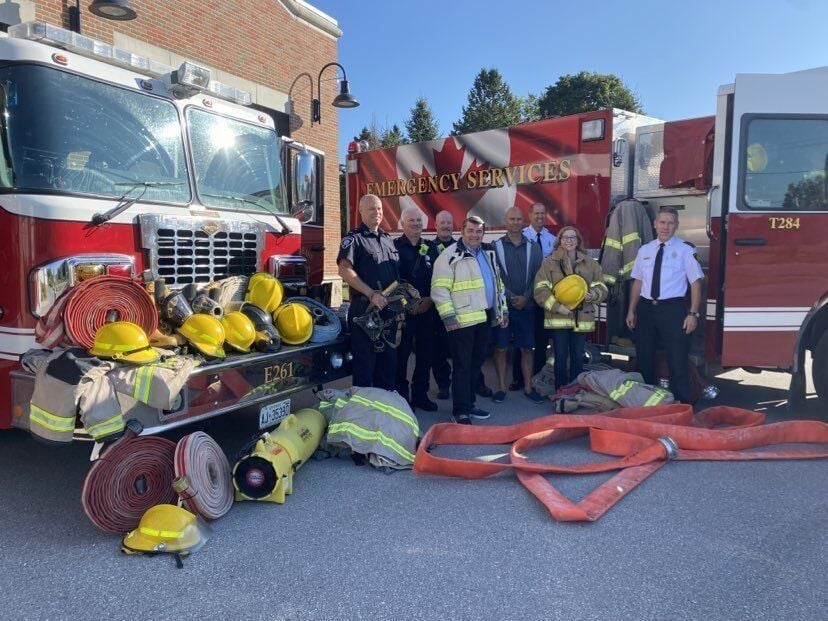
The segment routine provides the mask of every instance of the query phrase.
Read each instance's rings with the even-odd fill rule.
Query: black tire
[[[815,388],[818,395],[823,404],[828,404],[828,331],[822,334],[812,353],[812,377]]]
[[[594,364],[602,362],[602,356],[601,351],[598,346],[592,343],[588,342],[585,344],[584,359],[585,364]]]

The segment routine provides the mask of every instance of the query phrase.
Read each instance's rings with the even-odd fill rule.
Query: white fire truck
[[[369,191],[382,196],[390,212],[386,220],[395,228],[401,208],[415,205],[422,210],[431,231],[436,213],[445,208],[460,220],[467,212],[482,216],[493,229],[501,228],[503,211],[512,204],[527,211],[535,201],[547,204],[548,226],[554,232],[569,223],[580,228],[588,247],[597,257],[608,212],[618,199],[632,196],[642,201],[652,213],[667,205],[680,210],[680,236],[696,244],[706,275],[706,318],[693,341],[694,358],[731,367],[784,370],[792,373],[790,399],[795,402],[804,397],[806,351],[813,354],[813,380],[820,398],[828,400],[828,103],[828,67],[785,74],[739,74],[733,83],[719,88],[715,116],[668,123],[619,110],[604,110],[388,149],[361,152],[356,143],[348,159],[348,198],[353,220],[358,199]],[[596,339],[612,352],[631,353],[611,338],[629,336],[623,322],[626,302],[622,297],[601,310],[602,327]]]
[[[265,270],[285,278],[285,285],[303,285],[306,260],[300,256],[301,224],[298,218],[314,200],[320,164],[305,150],[295,152],[276,132],[272,116],[249,106],[250,94],[212,79],[209,70],[188,61],[176,69],[96,40],[38,21],[9,27],[8,37],[0,38],[0,254],[3,266],[0,284],[0,428],[28,427],[28,403],[33,383],[32,376],[19,370],[18,358],[35,345],[35,325],[61,293],[90,275],[106,274],[133,277],[143,274],[161,277],[171,289]],[[330,344],[287,347],[276,353],[227,357],[222,363],[196,368],[173,411],[151,410],[140,421],[149,434],[251,405],[261,407],[261,425],[271,425],[288,412],[290,393],[349,374],[347,340],[343,337]],[[289,159],[300,182],[292,185],[304,194],[288,204],[282,165]]]

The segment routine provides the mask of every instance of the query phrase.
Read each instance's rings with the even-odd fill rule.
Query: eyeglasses
[[[563,241],[576,241],[578,240],[577,236],[564,236],[560,238]]]

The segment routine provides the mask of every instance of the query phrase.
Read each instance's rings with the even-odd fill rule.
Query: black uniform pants
[[[433,307],[424,313],[417,315],[410,315],[406,316],[406,322],[398,352],[396,379],[397,391],[405,398],[409,398],[409,383],[407,379],[408,362],[411,352],[416,356],[415,367],[411,383],[411,398],[416,400],[427,396],[430,380],[430,375],[435,337],[435,310]]]
[[[534,308],[534,338],[535,344],[533,358],[533,373],[536,374],[542,369],[546,362],[547,354],[547,347],[552,332],[544,328],[544,310],[532,301],[531,303]],[[513,380],[522,388],[524,385],[524,381],[521,364],[521,359],[519,351],[515,349],[513,360]]]
[[[435,309],[430,309],[434,314],[434,329],[431,336],[433,343],[432,370],[433,375],[438,388],[448,390],[451,383],[451,367],[448,361],[450,355],[450,347],[448,334],[443,323]]]
[[[491,330],[488,318],[487,321],[467,327],[458,329],[448,332],[452,356],[453,377],[452,384],[453,414],[469,414],[475,405],[475,389],[486,355]]]
[[[397,350],[386,343],[383,352],[375,352],[375,344],[368,336],[363,329],[353,323],[353,318],[364,314],[369,304],[367,299],[360,295],[349,307],[348,320],[351,336],[351,351],[353,355],[353,362],[352,385],[362,387],[375,387],[393,391],[396,383]]]
[[[586,334],[576,332],[572,329],[553,329],[549,331],[552,337],[554,349],[554,365],[555,385],[557,389],[574,381],[583,370],[583,363],[586,340]]]
[[[642,297],[637,307],[637,319],[635,337],[637,370],[641,373],[646,383],[655,384],[655,355],[657,346],[660,342],[664,348],[669,369],[671,390],[676,400],[685,403],[690,403],[690,391],[688,357],[689,353],[689,338],[682,327],[687,314],[685,297],[661,300],[656,304]]]

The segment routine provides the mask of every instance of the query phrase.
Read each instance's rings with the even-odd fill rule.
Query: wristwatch
[[[688,315],[691,315],[697,318],[697,319],[700,318],[700,313],[698,312],[688,311]]]

